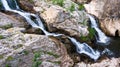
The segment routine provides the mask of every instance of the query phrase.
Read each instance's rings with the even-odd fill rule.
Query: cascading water
[[[50,36],[48,35],[55,36],[59,36],[64,34],[60,34],[50,33],[47,31],[46,31],[42,22],[39,17],[39,16],[36,15],[31,13],[26,12],[22,10],[21,12],[21,10],[17,4],[16,1],[17,0],[9,0],[11,2],[15,1],[14,2],[17,8],[15,9],[16,8],[13,9],[9,6],[8,1],[8,0],[1,0],[0,3],[1,1],[2,5],[6,11],[10,11],[16,13],[17,13],[24,17],[29,24],[33,27],[41,29],[45,34],[45,35]],[[81,54],[82,53],[87,55],[91,58],[95,60],[97,60],[100,56],[100,52],[94,50],[89,46],[85,43],[81,43],[79,42],[74,38],[68,37],[72,43],[76,46],[77,50],[77,52]],[[103,33],[101,33],[101,32],[98,27],[93,25],[93,26],[99,34],[99,36],[99,38],[100,36],[99,41],[104,42],[106,41],[106,36],[105,38]],[[94,23],[95,23],[94,19],[90,16],[89,16],[93,24]],[[100,34],[102,34],[102,38],[100,35]],[[34,17],[34,19],[31,18]],[[19,8],[20,10],[18,10]]]
[[[76,47],[78,53],[82,54],[82,53],[87,55],[96,61],[100,56],[100,52],[99,51],[95,51],[89,46],[87,46],[89,45],[85,43],[81,43],[76,40],[77,39],[71,38],[69,36],[69,38],[71,41]]]
[[[96,37],[97,41],[97,42],[102,43],[108,43],[110,39],[100,30],[95,19],[94,18],[94,17],[88,14],[88,16],[90,19],[91,23],[91,27],[95,29],[97,33],[98,37]]]

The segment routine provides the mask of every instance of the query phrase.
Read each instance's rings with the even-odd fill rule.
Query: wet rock
[[[51,32],[55,32],[58,31],[56,32],[67,34],[71,36],[76,36],[80,37],[81,35],[86,36],[88,34],[87,25],[86,26],[87,22],[88,17],[87,17],[85,12],[83,11],[79,11],[75,10],[72,12],[65,10],[69,7],[68,6],[72,4],[72,3],[74,3],[69,0],[65,0],[64,6],[63,7],[57,6],[59,5],[54,5],[50,2],[42,1],[35,1],[35,5],[36,5],[34,8],[35,10],[39,12],[41,17],[45,20],[45,22],[47,25],[49,31]],[[84,26],[84,22],[86,23]]]
[[[118,25],[120,25],[119,19],[120,21],[120,15],[119,17],[120,12],[118,11],[120,11],[120,7],[118,6],[120,6],[119,3],[120,5],[120,1],[119,0],[113,1],[115,0],[108,1],[110,0],[93,0],[88,4],[86,4],[84,5],[88,13],[90,13],[96,16],[96,18],[97,16],[100,21],[100,25],[103,31],[107,34],[113,36],[115,36],[117,30],[120,37],[120,29]]]
[[[108,59],[109,58],[105,59],[100,62],[93,63],[93,64],[81,62],[82,63],[78,63],[74,66],[77,67],[102,67],[100,66],[105,67],[119,67],[120,65],[119,66],[120,61],[120,58],[116,58]]]
[[[7,29],[13,27],[24,27],[25,25],[25,23],[23,22],[21,22],[17,20],[10,16],[0,12],[0,28]]]
[[[33,10],[34,4],[33,0],[18,0],[18,1],[20,8],[26,11],[30,12],[35,13],[34,8]]]
[[[24,34],[20,32],[26,29],[22,28],[19,28],[15,27],[17,28],[12,28],[5,30],[4,30],[0,28],[0,36],[4,37],[0,39],[0,66],[3,67],[7,66],[14,67],[29,67],[36,66],[34,67],[39,66],[46,67],[45,64],[49,66],[50,66],[57,67],[55,66],[59,67],[64,65],[64,67],[68,67],[73,65],[73,62],[67,53],[67,52],[63,44],[60,42],[56,40],[52,40],[52,39],[47,37],[47,36],[42,35],[28,34]]]

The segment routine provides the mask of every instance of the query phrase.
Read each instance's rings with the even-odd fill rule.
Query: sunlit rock
[[[40,62],[42,62],[38,65],[40,66],[44,66],[46,64],[49,66],[53,66],[57,67],[56,66],[60,67],[60,65],[68,67],[73,65],[73,62],[68,55],[64,46],[61,42],[57,41],[55,41],[51,39],[46,36],[42,35],[28,34],[24,34],[19,31],[21,31],[25,29],[23,28],[11,28],[7,30],[4,30],[0,29],[0,36],[2,36],[5,38],[0,39],[0,65],[1,67],[5,67],[7,65],[13,67],[28,67],[35,66],[35,63],[39,61]]]

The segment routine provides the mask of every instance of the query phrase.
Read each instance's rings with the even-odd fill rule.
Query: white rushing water
[[[89,15],[88,16],[90,19],[91,23],[91,27],[95,29],[97,31],[98,37],[96,39],[98,40],[96,41],[102,43],[106,43],[110,40],[99,28],[99,26],[98,26],[96,21],[93,16]]]
[[[39,17],[40,16],[38,16],[34,14],[23,11],[20,11],[16,9],[16,10],[9,7],[7,0],[1,0],[2,3],[5,9],[5,10],[10,11],[16,13],[17,13],[25,18],[28,23],[33,27],[41,29],[45,34],[45,35],[50,36],[50,35],[53,36],[60,36],[64,34],[60,34],[50,33],[47,31],[46,30],[44,27],[43,23],[42,22]],[[91,58],[95,60],[97,60],[100,56],[100,52],[94,50],[89,46],[87,45],[89,44],[83,43],[78,42],[75,38],[68,37],[72,43],[76,46],[77,50],[77,52],[81,54],[85,54],[89,56]],[[15,1],[17,8],[19,8],[19,7]],[[34,19],[31,18],[35,17],[34,18]]]
[[[99,51],[95,51],[89,46],[87,46],[89,45],[85,43],[81,43],[76,40],[76,39],[69,37],[69,38],[71,41],[76,47],[78,53],[82,54],[82,53],[87,55],[96,61],[100,56],[100,52]]]

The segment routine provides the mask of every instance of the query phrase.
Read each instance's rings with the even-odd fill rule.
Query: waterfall
[[[76,47],[78,53],[82,54],[82,53],[87,55],[96,61],[100,56],[100,52],[96,51],[95,51],[89,46],[85,43],[81,43],[76,40],[76,39],[69,37],[69,38],[71,41]]]
[[[106,43],[110,40],[109,39],[99,28],[99,26],[98,26],[96,21],[93,16],[89,15],[88,16],[90,19],[91,23],[91,27],[95,29],[97,33],[98,37],[96,37],[97,41],[97,42],[102,43]]]
[[[41,29],[45,34],[45,35],[50,36],[60,36],[64,34],[49,33],[51,32],[46,31],[46,29],[45,29],[43,24],[39,17],[39,16],[36,15],[31,13],[26,12],[22,10],[23,11],[18,10],[19,7],[16,3],[16,7],[18,8],[14,9],[10,8],[10,7],[7,0],[1,0],[2,4],[4,7],[6,11],[10,11],[16,13],[17,13],[25,18],[28,23],[33,27]],[[85,54],[89,56],[91,58],[95,60],[96,60],[100,57],[100,53],[99,52],[94,50],[89,46],[85,43],[81,43],[76,40],[75,38],[69,37],[68,37],[72,43],[76,46],[77,50],[77,52],[81,54]]]

